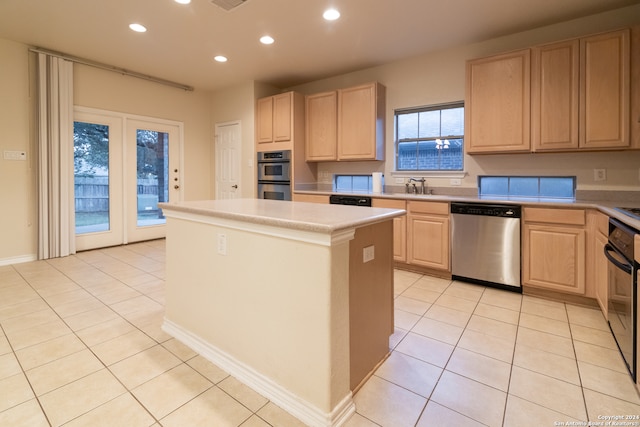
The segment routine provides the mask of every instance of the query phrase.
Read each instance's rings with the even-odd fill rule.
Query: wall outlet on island
[[[374,253],[375,246],[372,245],[367,247],[363,248],[363,263],[365,263],[371,261],[375,258],[375,251]]]

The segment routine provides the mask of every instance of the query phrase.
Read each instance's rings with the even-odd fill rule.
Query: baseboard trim
[[[355,412],[355,406],[351,392],[328,413],[305,401],[249,366],[237,360],[230,355],[171,321],[165,318],[162,326],[163,330],[189,347],[205,358],[230,374],[243,383],[264,396],[281,408],[311,427],[341,427]]]
[[[37,259],[37,255],[35,254],[30,254],[32,255],[27,255],[16,257],[0,259],[0,266],[4,266],[9,265],[22,263],[36,261]]]

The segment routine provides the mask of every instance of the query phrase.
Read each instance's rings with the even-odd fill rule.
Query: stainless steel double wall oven
[[[258,177],[258,199],[292,200],[291,177],[291,150],[282,150],[284,151],[262,152],[257,153]]]

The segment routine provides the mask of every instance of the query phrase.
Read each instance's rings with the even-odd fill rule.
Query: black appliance
[[[339,195],[330,195],[330,204],[350,205],[357,206],[372,207],[372,201],[371,197],[361,196]]]
[[[609,237],[604,249],[604,253],[608,261],[608,315],[609,325],[621,354],[632,377],[636,381],[637,339],[637,333],[636,329],[637,321],[637,276],[638,264],[634,260],[634,239],[638,231],[611,217],[609,223]]]

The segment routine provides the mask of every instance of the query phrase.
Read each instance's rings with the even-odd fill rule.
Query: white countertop
[[[380,222],[405,214],[404,210],[336,205],[256,199],[229,199],[225,200],[212,200],[186,201],[171,203],[159,203],[159,207],[166,211],[174,211],[211,217],[241,221],[249,223],[273,226],[296,230],[325,233],[330,233]]]

